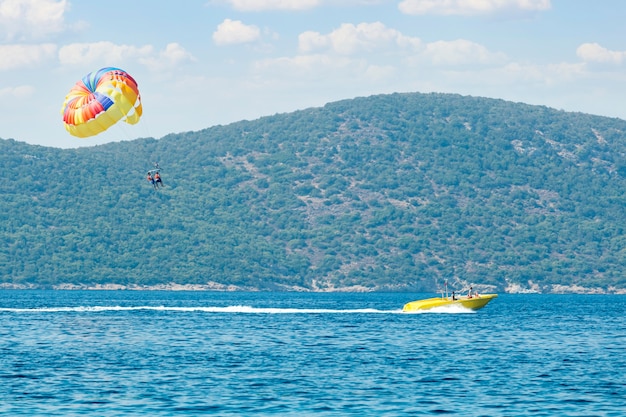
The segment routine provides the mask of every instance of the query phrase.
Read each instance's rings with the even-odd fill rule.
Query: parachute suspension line
[[[150,117],[144,117],[143,119],[142,117],[141,129],[143,132],[143,136],[147,138],[152,138],[156,139],[158,138],[154,137],[151,131],[151,124]]]
[[[135,139],[131,135],[126,125],[122,123],[118,123],[115,127],[115,129],[121,131],[125,139],[129,141]]]
[[[114,125],[119,132],[123,133],[123,137],[128,140],[136,139],[141,135],[131,135],[125,124],[135,125],[139,122],[143,114],[142,98],[136,80],[128,73],[120,68],[110,67],[105,67],[96,71],[89,73],[76,82],[66,95],[61,110],[62,119],[66,130],[72,135],[80,138],[84,138],[98,135],[108,130]],[[149,127],[145,120],[141,127],[148,133],[145,137],[152,137],[149,133]],[[135,154],[130,158],[134,166],[138,164],[139,154]],[[156,171],[160,170],[157,159]],[[142,155],[142,161],[146,155]]]

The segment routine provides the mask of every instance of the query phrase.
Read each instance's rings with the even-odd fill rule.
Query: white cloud
[[[626,51],[612,51],[596,43],[586,43],[579,46],[576,52],[578,57],[587,62],[603,63],[616,64],[620,64],[626,60]]]
[[[326,69],[333,69],[333,70],[345,68],[351,65],[353,61],[347,58],[339,58],[318,54],[312,55],[299,55],[292,58],[286,57],[274,59],[268,59],[256,62],[255,67],[255,71],[266,71],[270,74],[275,74],[280,73],[291,74],[297,77],[306,74],[316,76]]]
[[[68,65],[100,63],[106,64],[117,65],[116,63],[129,59],[150,57],[153,53],[153,47],[149,46],[137,47],[129,45],[117,45],[111,42],[105,41],[91,43],[77,43],[64,46],[59,49],[59,59],[62,65]]]
[[[487,48],[482,45],[462,39],[451,41],[438,41],[427,44],[423,54],[433,65],[452,66],[477,64],[484,65],[503,63],[507,59],[503,54],[490,52]]]
[[[274,85],[279,89],[285,86],[298,86],[309,89],[312,85],[322,90],[331,90],[335,93],[347,88],[352,89],[356,86],[361,89],[363,83],[375,85],[385,84],[396,79],[398,68],[392,65],[378,65],[370,63],[366,59],[324,54],[308,54],[257,61],[254,66],[254,75],[251,79],[255,85],[268,84]]]
[[[380,66],[371,64],[364,59],[358,59],[342,56],[319,54],[310,54],[257,61],[253,68],[253,76],[249,79],[254,86],[271,85],[280,90],[295,88],[311,89],[318,92],[325,90],[340,95],[339,91],[347,89],[362,88],[364,84],[385,82],[386,79],[393,79],[396,69],[392,66]]]
[[[548,10],[552,7],[550,0],[402,0],[398,6],[398,8],[402,13],[410,15],[423,15],[427,14],[448,15],[482,15],[498,13],[521,12],[525,13]]]
[[[39,45],[0,45],[0,70],[9,70],[34,66],[46,60],[54,58],[57,48],[55,44],[41,44]]]
[[[317,32],[308,31],[299,35],[299,51],[306,53],[322,49],[331,49],[338,54],[348,55],[360,52],[369,52],[386,48],[391,46],[402,47],[411,47],[415,48],[420,46],[421,42],[418,38],[413,38],[402,35],[398,30],[388,28],[383,24],[379,22],[374,23],[344,24],[327,35],[323,35]]]
[[[364,77],[372,82],[376,82],[388,79],[392,79],[397,72],[397,68],[390,65],[385,66],[371,65],[367,67],[364,73]]]
[[[136,61],[152,69],[157,68],[169,68],[186,61],[192,61],[196,59],[180,45],[177,43],[169,43],[163,51],[155,52],[153,45],[145,45],[140,47],[129,45],[119,45],[106,41],[93,43],[79,43],[63,46],[59,51],[59,60],[62,65],[81,65],[85,64],[118,65],[126,61]]]
[[[165,66],[170,67],[174,67],[187,61],[196,61],[195,57],[187,51],[178,43],[169,43],[163,51],[159,52],[156,57],[149,56],[144,58],[140,58],[139,62],[153,68],[159,68]]]
[[[6,97],[15,98],[28,98],[33,96],[35,91],[34,87],[27,85],[12,87],[0,89],[0,98]]]
[[[223,45],[247,43],[253,42],[259,39],[260,35],[260,29],[253,25],[246,25],[238,20],[225,19],[222,23],[218,25],[217,29],[213,34],[213,40],[218,45]]]
[[[486,65],[503,65],[508,59],[504,54],[490,51],[483,45],[467,40],[461,39],[450,41],[439,41],[425,44],[418,38],[406,36],[394,29],[388,28],[380,22],[343,25],[326,35],[311,31],[305,32],[299,35],[299,50],[302,54],[327,52],[347,56],[355,55],[366,51],[368,60],[375,60],[382,55],[388,60],[394,55],[399,59],[403,59],[418,65],[429,64],[437,66]]]
[[[270,67],[279,73],[283,67],[290,67],[295,74],[308,74],[332,70],[337,71],[333,76],[356,80],[373,80],[389,85],[404,77],[410,81],[417,74],[434,74],[440,71],[466,73],[504,67],[510,60],[504,53],[491,51],[483,45],[464,39],[449,41],[439,41],[425,44],[419,38],[409,37],[394,29],[389,28],[379,22],[374,23],[344,24],[327,34],[310,31],[299,35],[299,50],[301,55],[291,58],[264,61],[263,67]]]
[[[250,12],[254,12],[272,10],[297,11],[308,10],[322,6],[337,6],[341,7],[362,6],[368,6],[394,2],[396,0],[210,0],[208,4],[226,4],[239,11]]]
[[[307,10],[318,6],[321,4],[321,0],[225,0],[235,9],[241,11],[252,11],[275,10]]]
[[[58,33],[64,30],[64,14],[69,10],[69,4],[67,0],[0,0],[0,35],[4,36],[9,39],[20,38],[24,39],[31,38],[37,39],[50,34]]]
[[[570,63],[562,62],[564,63],[548,64],[546,71],[546,78],[548,83],[563,84],[579,80],[589,75],[584,64],[578,63]]]
[[[552,86],[560,84],[564,85],[581,79],[588,75],[585,71],[584,64],[579,64],[564,63],[544,65],[527,64],[523,64],[512,62],[500,68],[496,68],[489,73],[494,74],[494,79],[500,79],[508,84],[513,85],[517,83],[521,86]]]
[[[310,31],[300,33],[299,38],[299,51],[306,53],[321,49],[327,49],[330,45],[330,41],[329,37],[318,32]]]

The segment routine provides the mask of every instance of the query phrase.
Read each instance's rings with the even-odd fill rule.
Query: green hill
[[[566,292],[571,291],[625,292],[626,288],[626,213],[626,121],[491,99],[453,95],[416,93],[373,96],[331,103],[326,106],[153,139],[145,139],[67,150],[29,145],[11,140],[0,140],[0,165],[4,177],[0,189],[0,285],[40,287],[107,285],[148,286],[171,284],[216,285],[265,290],[365,290],[430,291],[446,279],[458,288],[471,282],[496,291]],[[146,180],[145,173],[158,159],[166,187],[155,192]]]

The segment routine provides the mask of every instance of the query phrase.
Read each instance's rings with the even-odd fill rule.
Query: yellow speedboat
[[[460,306],[467,309],[473,310],[477,310],[482,308],[493,299],[497,297],[497,294],[484,294],[480,295],[476,294],[464,296],[456,296],[453,294],[450,296],[444,296],[426,299],[410,302],[404,305],[403,310],[405,312],[409,312],[421,310],[428,310],[439,307],[452,306]]]

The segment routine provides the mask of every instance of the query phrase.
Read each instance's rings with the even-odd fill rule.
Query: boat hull
[[[478,296],[474,296],[470,298],[466,296],[460,297],[454,300],[450,297],[442,297],[432,298],[410,302],[404,305],[403,311],[406,312],[425,310],[429,310],[434,308],[450,306],[458,306],[472,310],[477,310],[482,308],[489,303],[492,299],[497,297],[497,294],[485,294]]]

